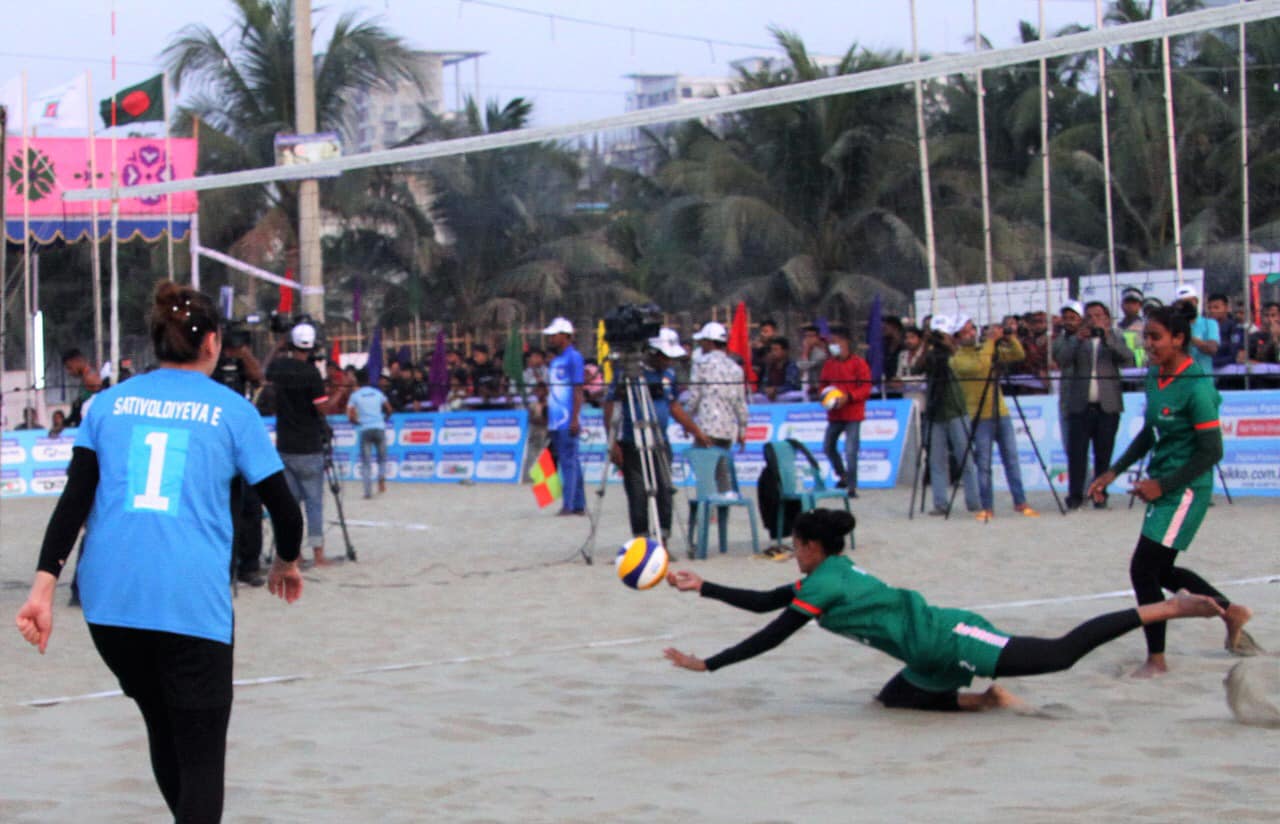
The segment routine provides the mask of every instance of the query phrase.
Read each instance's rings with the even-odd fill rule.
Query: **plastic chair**
[[[787,501],[800,501],[801,513],[814,509],[820,500],[836,498],[842,500],[845,510],[851,512],[848,495],[845,490],[827,488],[818,469],[806,461],[806,467],[813,487],[807,489],[798,478],[796,467],[796,451],[792,445],[786,441],[775,441],[771,443],[778,466],[780,496],[775,534],[779,536],[783,534],[785,508],[782,504]]]
[[[711,505],[719,509],[718,522],[719,548],[721,553],[727,552],[727,521],[730,507],[741,506],[747,509],[751,528],[753,553],[759,551],[756,507],[754,502],[740,494],[732,455],[727,449],[692,447],[683,452],[695,476],[694,521],[690,530],[694,534],[693,547],[694,557],[703,559],[707,557],[708,537]],[[716,480],[716,468],[722,460],[727,462],[732,483],[732,491],[720,492]]]

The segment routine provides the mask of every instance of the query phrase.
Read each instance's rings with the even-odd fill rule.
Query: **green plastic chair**
[[[801,513],[814,509],[818,501],[826,499],[840,499],[846,510],[851,512],[848,496],[846,490],[827,488],[818,469],[806,460],[804,464],[812,486],[806,489],[797,472],[796,449],[788,442],[784,440],[771,442],[777,464],[780,484],[780,496],[776,525],[775,535],[781,536],[783,532],[785,508],[782,504],[787,501],[799,501]]]
[[[727,449],[714,447],[692,447],[683,453],[691,468],[695,478],[695,496],[692,502],[695,506],[694,521],[691,528],[694,558],[706,559],[709,534],[710,510],[712,506],[718,507],[718,526],[719,548],[721,553],[727,553],[727,521],[730,507],[745,507],[748,512],[752,536],[753,553],[759,551],[756,507],[754,502],[740,494],[732,455]],[[722,460],[727,461],[733,487],[731,491],[721,492],[718,488],[716,480],[716,468]]]

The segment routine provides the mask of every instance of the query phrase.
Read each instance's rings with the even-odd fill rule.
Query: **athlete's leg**
[[[1180,592],[1172,598],[1157,603],[1105,614],[1087,621],[1060,638],[1048,639],[1025,636],[1012,636],[1004,647],[997,661],[995,675],[1008,677],[1044,674],[1068,669],[1088,652],[1140,626],[1148,626],[1178,618],[1222,616],[1223,610],[1211,597],[1185,592]]]
[[[899,672],[882,689],[876,697],[886,708],[945,712],[968,711],[978,711],[1003,707],[1021,706],[1022,701],[1001,686],[993,685],[984,693],[972,693],[949,690],[941,692],[932,692],[916,686],[906,679],[903,672]]]
[[[173,734],[173,766],[180,776],[179,783],[180,791],[175,804],[170,805],[178,822],[220,822],[223,805],[226,739],[230,710],[230,705],[215,709],[169,709],[170,724]]]
[[[1139,605],[1156,603],[1164,599],[1162,581],[1167,574],[1166,568],[1172,566],[1176,553],[1144,535],[1140,537],[1131,559],[1130,578]],[[1165,624],[1157,623],[1143,627],[1149,656],[1161,656],[1157,668],[1163,663],[1162,659],[1165,647]]]

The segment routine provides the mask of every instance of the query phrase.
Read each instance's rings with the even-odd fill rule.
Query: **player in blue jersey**
[[[159,368],[98,394],[77,435],[65,488],[47,527],[31,592],[15,619],[22,636],[44,653],[52,631],[52,599],[57,578],[82,526],[87,524],[85,548],[78,569],[83,610],[93,642],[124,692],[138,704],[147,728],[152,768],[164,798],[177,822],[216,821],[221,818],[227,728],[231,709],[233,624],[230,579],[233,526],[228,492],[237,474],[256,489],[272,518],[278,549],[268,580],[269,591],[291,603],[300,596],[303,582],[297,567],[302,527],[301,514],[284,478],[282,465],[257,411],[242,397],[209,378],[222,350],[216,308],[207,295],[164,281],[156,287],[149,327]]]

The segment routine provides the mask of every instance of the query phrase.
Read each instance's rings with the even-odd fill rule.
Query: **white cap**
[[[1061,312],[1072,311],[1082,318],[1085,316],[1085,309],[1082,303],[1076,300],[1068,300],[1061,307]]]
[[[1185,284],[1178,287],[1175,292],[1175,300],[1194,299],[1198,301],[1200,296],[1194,285]]]
[[[558,334],[574,334],[574,328],[571,322],[562,316],[555,317],[550,325],[543,330],[542,334],[548,336]]]
[[[314,347],[316,339],[316,330],[314,326],[306,322],[297,324],[293,327],[290,333],[290,340],[294,348],[301,350],[309,350]]]
[[[962,330],[964,326],[972,321],[971,317],[960,313],[951,320],[952,326],[952,334],[957,334]]]
[[[695,341],[708,340],[719,342],[727,342],[727,331],[724,325],[714,321],[705,324],[698,332],[694,333],[693,338]]]
[[[648,344],[652,348],[671,358],[678,358],[688,354],[680,342],[678,334],[672,328],[662,327],[658,336],[649,339]]]
[[[953,330],[952,324],[952,320],[948,315],[936,314],[931,318],[930,325],[931,331],[940,332],[944,334],[951,334]]]

